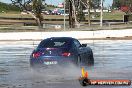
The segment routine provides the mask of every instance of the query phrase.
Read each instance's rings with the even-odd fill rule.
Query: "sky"
[[[46,0],[46,3],[50,4],[57,5],[65,0]],[[110,5],[112,5],[113,0],[105,0],[104,5],[106,7]],[[11,0],[0,0],[1,2],[10,3],[11,3]]]

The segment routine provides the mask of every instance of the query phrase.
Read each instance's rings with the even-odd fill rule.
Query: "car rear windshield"
[[[38,48],[53,48],[66,47],[71,45],[69,40],[67,39],[45,39],[47,40],[43,40],[39,45]]]

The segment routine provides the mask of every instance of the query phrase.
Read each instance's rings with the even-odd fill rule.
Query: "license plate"
[[[59,63],[56,61],[47,61],[43,63],[46,65],[53,65]]]

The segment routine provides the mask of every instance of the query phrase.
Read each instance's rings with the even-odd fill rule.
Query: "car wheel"
[[[88,57],[85,63],[87,65],[94,65],[94,61],[93,52],[91,50],[91,53],[89,53]]]
[[[94,60],[93,53],[91,53],[88,58],[88,60],[87,64],[90,65],[94,65]]]
[[[80,68],[81,64],[81,58],[82,57],[78,56],[77,60],[77,64]]]

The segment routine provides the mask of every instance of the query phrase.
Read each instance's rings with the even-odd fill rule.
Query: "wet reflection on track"
[[[22,44],[20,43],[10,44],[10,41],[8,44],[4,43],[0,44],[0,88],[63,88],[82,88],[77,79],[80,75],[80,68],[74,67],[74,66],[70,68],[66,69],[63,69],[65,74],[60,73],[57,75],[50,74],[51,73],[55,73],[51,71],[49,73],[48,71],[48,76],[46,73],[42,72],[41,73],[33,71],[30,67],[29,62],[29,58],[32,51],[34,47],[31,42]],[[103,40],[105,41],[94,41],[94,43],[88,43],[89,46],[93,49],[95,60],[95,65],[91,67],[84,67],[88,70],[89,74],[89,77],[93,79],[128,79],[132,80],[132,40],[118,40],[114,41],[110,40],[109,41]],[[104,87],[111,88],[131,88],[132,86],[88,86],[91,88],[106,88]]]

